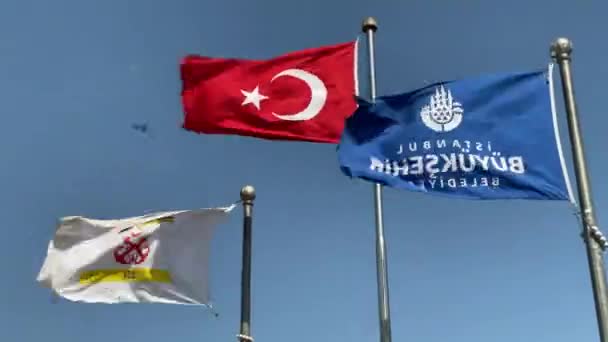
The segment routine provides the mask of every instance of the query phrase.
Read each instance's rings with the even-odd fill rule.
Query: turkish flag
[[[215,58],[193,55],[186,56],[181,63],[182,99],[184,114],[183,128],[194,132],[212,134],[233,134],[275,140],[294,140],[327,143],[338,143],[346,120],[356,109],[356,41],[298,51],[266,60],[254,60]]]

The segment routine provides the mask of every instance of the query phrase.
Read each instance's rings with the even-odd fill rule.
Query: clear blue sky
[[[251,183],[259,190],[254,213],[253,303],[252,324],[255,341],[378,341],[372,184],[345,178],[338,169],[334,145],[275,142],[232,136],[204,136],[182,131],[178,64],[182,56],[193,53],[222,57],[267,58],[290,51],[356,39],[362,19],[370,14],[378,18],[377,51],[378,94],[387,94],[410,90],[430,82],[489,72],[532,70],[549,62],[549,45],[557,36],[567,36],[574,41],[574,77],[599,223],[608,232],[608,186],[602,174],[608,165],[605,155],[607,115],[605,110],[608,44],[605,1],[350,1],[136,0],[75,1],[5,0],[0,5],[0,93],[3,123],[0,127],[0,175],[3,243],[0,252],[0,331],[3,341],[105,341],[109,339],[133,342],[201,341],[235,341],[238,333],[241,242],[241,210],[215,234],[212,258],[211,283],[218,319],[202,308],[161,305],[87,305],[62,301],[52,303],[50,293],[35,282],[58,216],[73,215],[110,218],[138,215],[149,210],[181,209],[222,205],[235,201],[242,186]],[[393,340],[435,342],[598,341],[587,263],[578,223],[566,203],[511,201],[479,202],[444,198],[385,189],[385,207]],[[144,136],[129,127],[135,122],[149,122],[150,136]],[[569,159],[562,98],[558,87],[558,108]]]

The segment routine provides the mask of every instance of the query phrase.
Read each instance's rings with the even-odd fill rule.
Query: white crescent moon
[[[290,76],[301,80],[307,84],[311,91],[311,99],[307,107],[303,110],[297,113],[291,114],[285,114],[281,115],[273,112],[272,114],[278,118],[283,120],[294,121],[303,121],[312,119],[321,111],[325,103],[327,96],[327,90],[324,84],[316,75],[300,69],[287,69],[275,75],[271,80],[271,82],[282,76]]]

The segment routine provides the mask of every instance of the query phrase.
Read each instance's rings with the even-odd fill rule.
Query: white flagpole
[[[384,235],[382,192],[382,186],[375,183],[374,188],[375,216],[376,234],[376,257],[377,277],[378,297],[380,332],[380,342],[391,342],[391,329],[389,299],[386,253],[386,247]],[[375,102],[376,94],[375,65],[374,54],[375,50],[374,41],[374,35],[377,29],[377,21],[372,17],[367,17],[362,24],[362,31],[367,34],[370,84],[370,99],[372,103]]]
[[[572,75],[570,66],[572,49],[572,42],[565,38],[559,38],[551,45],[551,52],[552,58],[556,59],[560,67],[562,85],[567,114],[570,137],[574,161],[574,165],[577,181],[583,228],[583,237],[585,242],[595,303],[599,333],[601,342],[608,342],[608,296],[602,251],[602,247],[595,237],[599,233],[594,212],[588,174],[587,171],[583,145],[573,87]]]

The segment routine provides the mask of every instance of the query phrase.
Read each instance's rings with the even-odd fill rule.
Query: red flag
[[[355,94],[357,85],[356,68],[356,41],[340,44],[297,51],[267,60],[224,59],[191,55],[184,58],[181,65],[181,77],[183,82],[182,99],[185,114],[182,128],[195,132],[211,134],[232,134],[276,140],[295,140],[328,143],[338,143],[344,126],[344,120],[356,110]]]

